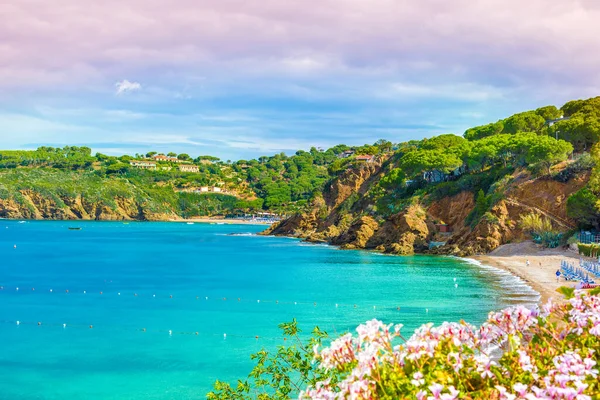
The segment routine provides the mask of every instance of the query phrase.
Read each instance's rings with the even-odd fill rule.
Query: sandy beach
[[[258,225],[263,225],[268,226],[273,223],[267,222],[256,221],[244,219],[228,218],[217,218],[199,217],[197,218],[193,218],[183,219],[185,218],[177,219],[173,219],[169,222],[182,222],[205,223],[230,224],[235,224]]]
[[[562,249],[546,249],[540,247],[529,241],[520,243],[503,245],[487,255],[468,257],[487,265],[492,266],[509,272],[521,278],[541,295],[541,302],[544,303],[549,299],[558,300],[563,296],[555,291],[561,286],[573,286],[574,282],[567,282],[561,278],[557,281],[555,273],[560,267],[560,260],[566,260],[578,264],[580,256],[576,252]],[[529,260],[529,266],[526,265]]]

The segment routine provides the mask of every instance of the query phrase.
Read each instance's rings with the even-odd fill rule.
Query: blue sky
[[[497,120],[516,112],[600,94],[600,54],[597,50],[599,5],[587,0],[478,1],[330,0],[297,3],[269,0],[256,3],[234,0],[122,1],[61,0],[51,3],[22,1],[0,11],[8,23],[0,24],[0,126],[3,148],[34,148],[40,145],[86,145],[104,154],[143,153],[152,150],[214,155],[231,160],[338,144],[361,145],[382,138],[397,142],[451,132],[461,134],[466,128]]]

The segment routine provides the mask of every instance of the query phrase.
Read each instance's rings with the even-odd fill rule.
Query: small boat
[[[187,222],[188,225],[192,225],[195,223],[191,222]]]
[[[69,230],[80,230],[83,228],[79,227],[68,227]]]

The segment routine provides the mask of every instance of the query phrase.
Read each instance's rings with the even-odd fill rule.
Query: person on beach
[[[526,266],[529,267],[530,265],[530,263],[528,259],[526,261]]]
[[[540,260],[539,265],[539,267],[542,268],[542,263]]]
[[[556,273],[555,273],[557,278],[557,282],[559,282],[559,278],[561,274],[560,270],[557,269]]]

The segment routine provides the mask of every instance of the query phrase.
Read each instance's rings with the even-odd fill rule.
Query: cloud
[[[304,2],[273,0],[250,2],[243,0],[112,0],[56,0],[52,2],[14,1],[0,9],[4,24],[0,24],[0,109],[33,117],[26,125],[0,119],[0,131],[11,134],[9,145],[48,140],[82,142],[112,141],[131,136],[136,142],[167,146],[171,138],[181,145],[207,144],[206,152],[241,152],[248,147],[263,152],[334,143],[363,144],[384,136],[394,142],[446,132],[456,132],[527,109],[600,94],[600,52],[595,51],[600,33],[600,4],[594,0],[308,0]],[[126,95],[135,93],[135,105]]]
[[[57,0],[53,2],[26,1],[16,2],[2,9],[4,20],[11,22],[0,26],[0,61],[0,77],[21,74],[23,85],[30,81],[40,84],[45,78],[52,85],[59,80],[81,82],[72,76],[95,80],[127,73],[166,73],[176,71],[195,71],[211,76],[225,71],[244,76],[262,73],[335,75],[339,72],[392,70],[401,75],[407,67],[428,66],[439,74],[469,76],[475,80],[492,76],[498,81],[526,75],[535,80],[569,79],[580,83],[591,80],[599,81],[598,69],[600,53],[588,50],[595,48],[600,27],[596,22],[600,16],[600,9],[593,1],[571,0],[447,0],[373,0],[366,2],[351,0],[321,0],[316,7],[304,2],[291,2],[284,0],[266,0],[256,4],[240,0],[180,0],[174,5],[166,0],[108,0],[101,2],[90,0]],[[249,64],[261,67],[244,71],[243,66]],[[540,69],[545,70],[545,76],[535,76]]]
[[[141,84],[137,82],[131,82],[125,79],[125,80],[120,81],[115,84],[116,90],[116,95],[120,95],[124,94],[128,92],[133,92],[141,90],[142,88]]]

